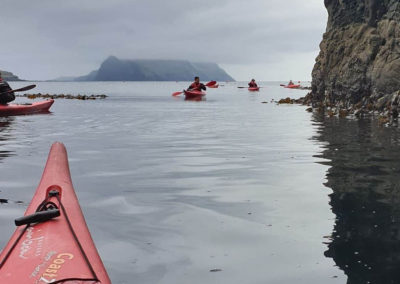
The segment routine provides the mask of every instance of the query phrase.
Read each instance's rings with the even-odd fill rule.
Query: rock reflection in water
[[[319,135],[315,139],[326,144],[320,157],[326,159],[323,163],[331,166],[327,174],[327,181],[325,185],[333,190],[330,203],[333,211],[336,215],[335,227],[325,255],[333,259],[338,266],[348,275],[348,283],[377,283],[381,284],[390,283],[400,283],[400,186],[399,182],[400,172],[400,130],[396,128],[388,128],[379,126],[377,122],[370,120],[352,120],[332,118],[315,117],[315,122],[320,124]]]
[[[5,142],[9,140],[12,136],[9,131],[11,125],[15,118],[13,117],[0,117],[0,162],[2,161],[1,160],[14,154],[14,152],[12,151],[7,150],[4,148],[7,143]]]

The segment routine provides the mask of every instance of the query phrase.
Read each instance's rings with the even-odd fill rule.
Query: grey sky
[[[25,79],[50,79],[61,76],[84,75],[97,68],[104,59],[110,55],[128,59],[187,59],[193,61],[206,61],[218,63],[237,80],[246,80],[253,76],[259,80],[283,80],[287,79],[302,80],[310,79],[311,70],[326,26],[327,14],[322,0],[204,0],[200,1],[188,0],[107,0],[62,0],[3,0],[0,12],[0,22],[2,26],[2,36],[0,69],[8,70]]]

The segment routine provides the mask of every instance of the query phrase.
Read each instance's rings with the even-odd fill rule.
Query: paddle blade
[[[0,93],[0,95],[5,94],[11,93],[14,92],[26,91],[32,89],[36,87],[36,85],[30,85],[17,89],[11,90],[5,91],[7,92]]]
[[[36,87],[36,85],[28,85],[28,86],[13,90],[9,91],[10,92],[17,92],[26,91],[32,89]]]
[[[207,87],[215,85],[217,82],[215,81],[211,81],[205,84]]]
[[[181,91],[179,92],[175,92],[171,95],[173,96],[177,96],[182,94],[184,92]]]

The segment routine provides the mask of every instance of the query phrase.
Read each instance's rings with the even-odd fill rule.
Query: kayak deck
[[[17,221],[28,223],[17,228],[9,242],[0,254],[0,283],[60,283],[79,284],[98,283],[107,284],[111,283],[106,271],[91,237],[74,191],[70,175],[66,150],[63,144],[55,142],[51,148],[41,180],[35,194],[22,219]],[[24,220],[24,219],[36,217],[50,214],[54,215],[50,220]],[[59,217],[53,217],[57,210]]]
[[[259,87],[249,87],[248,90],[251,91],[259,91]]]
[[[0,103],[0,116],[21,115],[32,114],[37,113],[48,112],[48,111],[54,102],[53,98],[48,100],[47,100],[31,103],[33,104],[15,104],[1,105]]]
[[[293,89],[300,88],[300,85],[287,85],[283,87],[285,88],[289,88]]]
[[[201,91],[193,90],[184,90],[185,98],[188,99],[200,99],[206,95],[206,93]]]

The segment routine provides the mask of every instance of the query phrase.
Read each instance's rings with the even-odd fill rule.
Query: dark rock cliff
[[[312,100],[315,105],[332,106],[347,108],[356,105],[361,108],[377,109],[376,103],[379,99],[389,95],[380,106],[382,111],[396,100],[399,100],[398,92],[400,88],[400,2],[396,0],[324,0],[329,15],[326,32],[320,45],[320,53],[317,58],[312,74]]]
[[[235,80],[215,63],[195,63],[183,60],[122,60],[110,55],[110,57],[103,62],[98,70],[92,72],[88,75],[76,78],[77,81],[189,81],[193,80],[194,76],[200,76],[201,80],[207,81],[211,80],[224,81],[233,81]]]

